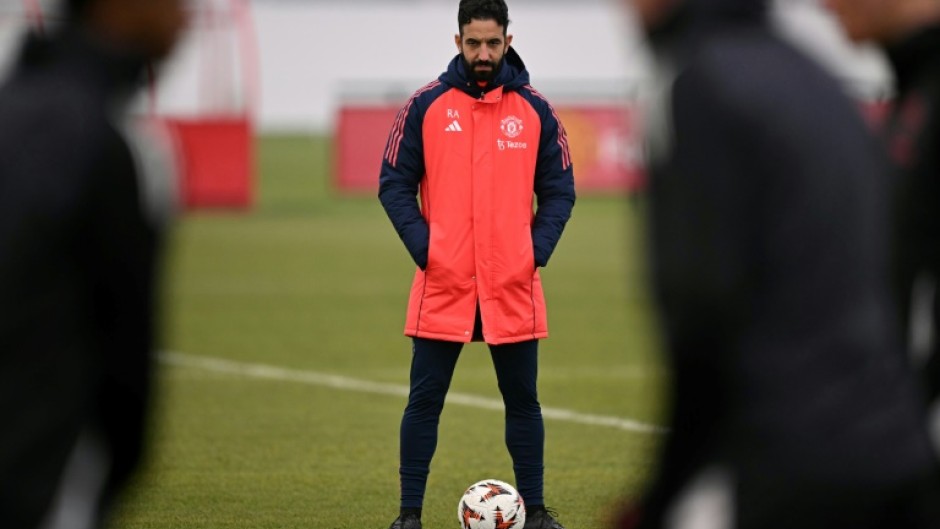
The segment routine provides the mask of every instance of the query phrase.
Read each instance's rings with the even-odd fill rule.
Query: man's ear
[[[462,52],[461,43],[461,38],[460,34],[455,34],[454,38],[455,44],[457,48],[458,53]]]

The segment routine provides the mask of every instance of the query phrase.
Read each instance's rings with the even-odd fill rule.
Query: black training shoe
[[[407,513],[399,516],[388,529],[422,529],[421,521],[417,514]]]
[[[554,518],[558,514],[551,509],[536,509],[531,511],[527,511],[524,529],[566,529]]]

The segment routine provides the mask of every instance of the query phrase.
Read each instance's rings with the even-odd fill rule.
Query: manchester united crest
[[[522,120],[512,115],[510,115],[501,121],[500,128],[503,134],[509,138],[515,138],[521,134],[523,130],[523,124]]]

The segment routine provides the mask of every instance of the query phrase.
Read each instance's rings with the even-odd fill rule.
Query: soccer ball
[[[523,500],[519,494],[510,484],[494,479],[486,479],[478,482],[470,486],[463,495],[458,505],[457,514],[461,529],[522,529],[525,523],[526,513]]]

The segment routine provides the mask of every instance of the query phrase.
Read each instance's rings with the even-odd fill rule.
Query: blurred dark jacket
[[[121,132],[124,106],[144,71],[144,62],[105,48],[76,30],[65,30],[56,38],[29,37],[18,64],[0,90],[0,526],[13,529],[37,527],[65,487],[76,485],[91,498],[107,497],[128,478],[140,459],[152,368],[154,341],[154,297],[159,231],[144,205],[147,193],[130,146]],[[96,468],[84,467],[76,458],[99,463]]]
[[[940,306],[936,295],[923,280],[932,282],[935,288],[940,275],[940,27],[926,28],[886,49],[896,75],[898,92],[885,130],[890,152],[897,169],[894,217],[895,222],[894,269],[896,292],[904,329],[908,330],[911,322],[912,294],[919,291],[924,294],[919,304],[926,302],[930,307],[914,320],[924,316],[932,328],[933,341],[926,353],[925,381],[930,399],[940,397]]]
[[[835,80],[777,36],[765,19],[762,2],[744,0],[694,0],[651,35],[661,70],[674,75],[653,123],[651,173],[653,269],[673,378],[671,427],[644,510],[642,527],[657,527],[691,479],[713,464],[728,470],[734,494],[735,527],[848,527],[821,514],[825,510],[877,524],[865,508],[847,509],[853,499],[873,497],[871,508],[885,514],[881,501],[900,490],[918,490],[930,468],[930,455],[912,378],[903,361],[888,286],[888,195],[885,161],[853,102],[848,100]]]

